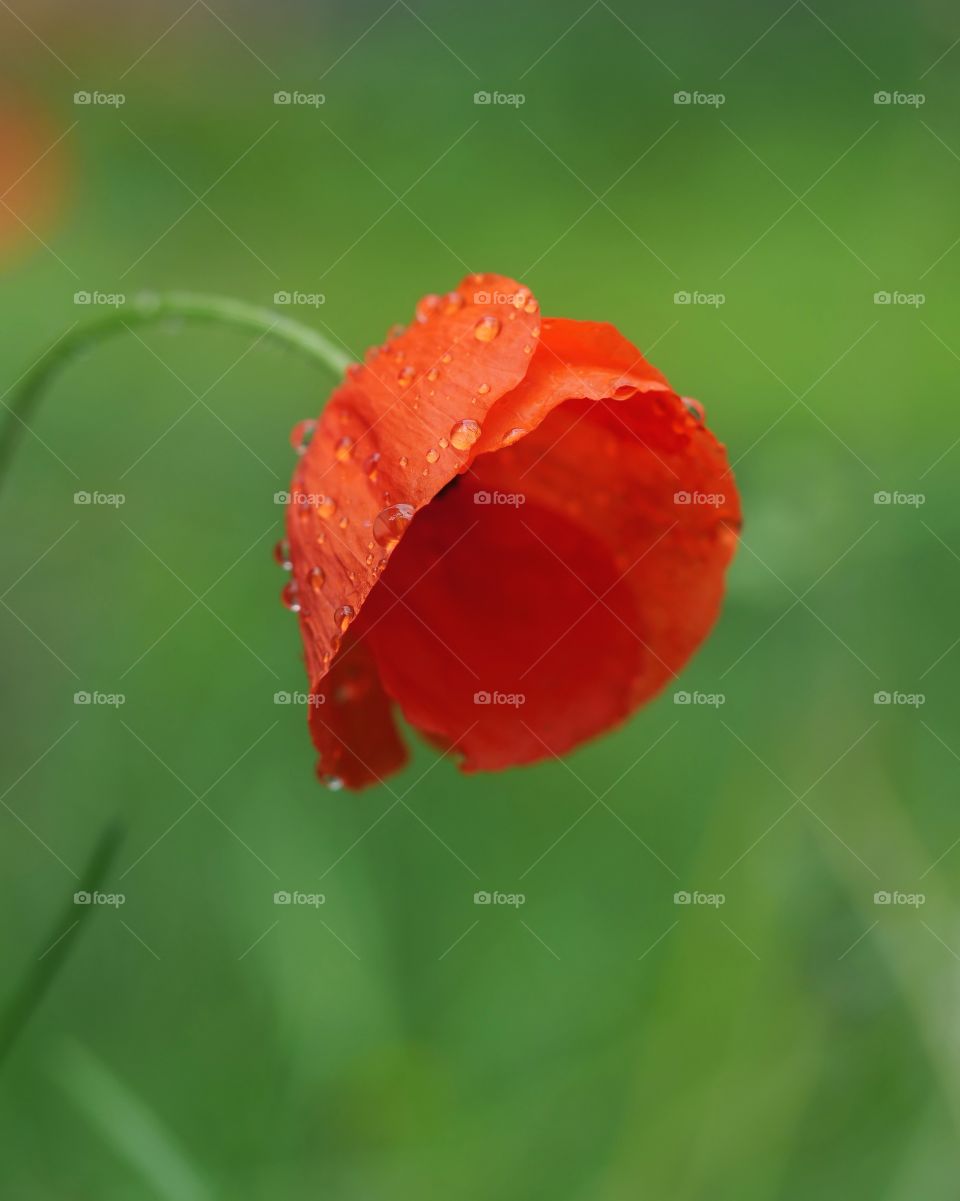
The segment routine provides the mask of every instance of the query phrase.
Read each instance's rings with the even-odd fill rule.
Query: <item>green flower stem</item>
[[[46,948],[28,972],[0,1014],[0,1066],[4,1062],[27,1024],[40,1005],[67,959],[73,946],[95,908],[92,904],[78,906],[71,895],[49,936]],[[92,852],[79,884],[81,891],[92,894],[101,890],[123,837],[123,828],[115,821],[105,827]]]
[[[297,350],[337,374],[342,374],[352,360],[320,333],[274,311],[229,298],[197,294],[172,292],[161,294],[142,294],[132,298],[120,308],[89,323],[72,329],[51,346],[14,386],[12,400],[3,402],[8,412],[0,431],[0,480],[4,475],[19,440],[47,384],[72,358],[108,337],[142,326],[170,321],[194,321],[230,326],[257,333]]]

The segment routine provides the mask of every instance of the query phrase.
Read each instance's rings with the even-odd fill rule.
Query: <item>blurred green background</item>
[[[76,919],[68,902],[104,824],[120,816],[128,832],[104,887],[127,903],[97,909],[2,1071],[3,1197],[38,1199],[418,1199],[756,1201],[845,1198],[952,1201],[957,1195],[960,822],[957,583],[960,579],[959,354],[960,22],[947,0],[772,4],[483,3],[68,3],[0,2],[4,117],[39,122],[40,196],[7,195],[0,290],[0,392],[73,322],[94,316],[73,294],[171,288],[226,293],[269,306],[278,290],[324,293],[324,305],[288,311],[359,354],[428,291],[450,288],[469,270],[503,271],[532,287],[546,313],[612,320],[706,413],[735,464],[747,519],[723,617],[680,686],[726,697],[723,706],[676,706],[669,694],[566,762],[468,779],[421,744],[404,775],[359,797],[321,789],[301,707],[275,705],[274,693],[304,687],[296,621],[277,602],[282,576],[270,557],[292,464],[288,428],[318,410],[333,381],[299,359],[230,329],[155,329],[102,346],[61,375],[32,424],[2,495],[2,981],[9,996]],[[524,893],[523,908],[474,906],[477,889]],[[76,490],[125,494],[122,508],[74,505]],[[76,690],[125,694],[123,707],[74,705]],[[323,907],[274,905],[276,890],[325,894]],[[723,906],[674,904],[679,890],[724,894]],[[324,94],[323,106],[274,104],[281,90]],[[123,94],[123,106],[74,104],[76,91]],[[924,904],[875,904],[876,891],[923,893]],[[923,694],[923,705],[875,704],[876,691]],[[523,105],[474,103],[478,91],[523,94]],[[674,303],[680,291],[724,295],[723,305]],[[923,505],[874,503],[882,491],[923,495]],[[924,103],[874,103],[879,91],[924,96]],[[724,96],[723,104],[674,102],[681,91]],[[877,291],[924,297],[922,304],[874,302]]]

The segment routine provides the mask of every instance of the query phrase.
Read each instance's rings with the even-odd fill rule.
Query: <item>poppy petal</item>
[[[476,456],[466,474],[418,515],[368,604],[369,639],[386,689],[413,725],[464,754],[464,770],[490,770],[560,754],[617,723],[673,679],[710,629],[719,610],[725,569],[734,551],[740,518],[739,502],[722,447],[635,348],[608,326],[548,321],[524,382],[494,407],[483,429],[503,448]],[[512,445],[502,446],[510,429],[524,429]]]
[[[379,782],[401,768],[407,762],[408,752],[398,733],[392,710],[392,703],[382,687],[378,668],[369,644],[355,637],[352,630],[323,681],[323,693],[313,695],[309,711],[309,726],[314,743],[320,752],[317,772],[328,786],[357,789]]]
[[[344,633],[355,619],[414,515],[462,469],[490,408],[521,381],[532,360],[540,325],[537,303],[526,288],[501,275],[473,275],[447,296],[428,296],[417,305],[416,321],[367,354],[364,364],[353,366],[316,423],[302,423],[295,435],[299,450],[311,435],[293,478],[286,525],[293,575],[286,594],[299,615],[311,690],[317,693],[339,650]],[[321,754],[330,754],[320,714],[310,724]]]

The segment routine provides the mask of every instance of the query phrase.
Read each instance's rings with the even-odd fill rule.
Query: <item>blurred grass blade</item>
[[[144,1102],[127,1088],[104,1064],[85,1048],[69,1044],[63,1057],[62,1084],[83,1115],[100,1130],[105,1142],[136,1171],[157,1197],[170,1201],[211,1201],[212,1193],[173,1136]]]
[[[93,906],[76,907],[71,894],[41,954],[0,1016],[0,1067],[4,1061],[65,963],[73,946],[94,910]],[[100,891],[123,837],[123,827],[117,822],[111,822],[104,830],[95,846],[81,879],[80,890],[92,893]]]

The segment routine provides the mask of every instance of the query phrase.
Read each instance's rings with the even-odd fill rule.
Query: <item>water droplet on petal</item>
[[[301,605],[299,597],[299,590],[296,581],[290,579],[281,592],[281,601],[286,608],[295,613],[299,613],[301,609]]]
[[[439,458],[439,451],[435,448],[431,448],[426,454],[427,463],[436,463]]]
[[[427,374],[427,380],[431,382],[435,382],[438,377],[438,372],[436,368],[432,368]]]
[[[373,529],[375,538],[378,544],[386,549],[393,548],[410,524],[415,514],[415,508],[409,504],[395,504],[381,511],[375,520]]]
[[[292,570],[292,563],[290,557],[290,549],[289,542],[285,539],[277,542],[273,549],[273,555],[275,560],[284,570],[288,571]]]
[[[537,301],[532,296],[524,306],[524,312],[531,314],[537,311],[538,307]]]
[[[401,388],[405,388],[409,386],[415,375],[415,370],[411,365],[407,365],[400,370],[397,377],[398,383]]]
[[[449,315],[463,307],[464,303],[464,297],[458,292],[449,292],[445,298],[445,303],[444,312]]]
[[[421,323],[425,322],[436,313],[440,306],[441,302],[440,297],[435,294],[428,294],[419,301],[416,307],[416,318]]]
[[[323,785],[328,789],[332,791],[341,791],[344,787],[344,780],[340,777],[333,774],[318,772],[318,778]]]
[[[334,610],[334,619],[341,633],[346,631],[351,621],[355,615],[355,610],[350,605],[343,605]]]
[[[316,508],[320,516],[326,519],[330,518],[336,510],[336,503],[332,497],[326,496],[321,496],[317,499]]]
[[[517,427],[506,432],[501,439],[501,446],[505,447],[513,444],[522,438],[527,432],[524,428]]]
[[[486,315],[479,320],[474,328],[474,336],[476,340],[487,343],[493,341],[499,333],[501,328],[501,323],[498,317],[490,315]]]
[[[401,456],[399,460],[399,464],[401,468],[407,468],[409,461],[407,456]]]
[[[338,524],[340,529],[346,529],[348,525],[348,517],[344,515],[340,517]]]
[[[449,441],[445,438],[441,437],[438,443],[440,449],[446,449],[449,445]]]
[[[705,413],[703,405],[698,401],[692,398],[682,396],[682,400],[688,412],[699,422],[703,422],[705,418]]]
[[[305,453],[313,437],[317,427],[317,421],[313,419],[305,419],[294,426],[290,434],[290,442],[296,453],[301,455]]]
[[[344,436],[337,441],[334,448],[334,456],[338,462],[345,462],[351,457],[354,447],[354,440],[348,436]]]
[[[364,463],[364,469],[367,475],[371,480],[375,480],[377,476],[378,468],[381,457],[379,452],[375,452],[368,456]]]
[[[479,395],[487,395],[490,391],[490,385],[485,383],[479,386],[478,391]]]
[[[471,419],[465,419],[458,422],[452,427],[450,437],[452,445],[459,450],[465,450],[472,446],[480,437],[481,429],[479,423]]]
[[[318,566],[313,566],[308,573],[308,578],[311,589],[315,592],[319,592],[323,588],[325,581],[325,574],[323,569]]]

